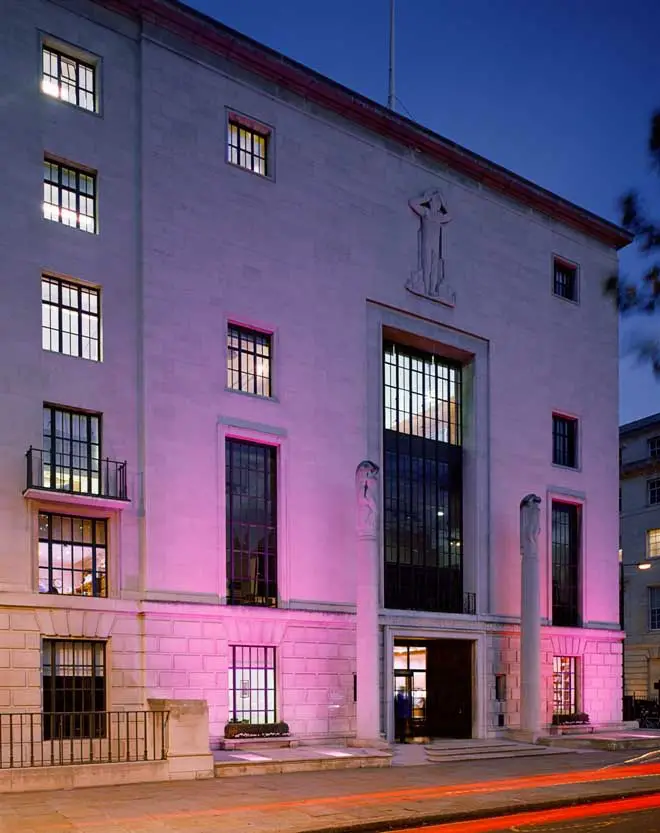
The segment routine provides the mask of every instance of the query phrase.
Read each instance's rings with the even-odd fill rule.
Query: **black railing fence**
[[[24,712],[0,713],[0,769],[165,760],[167,756],[166,731],[168,712],[136,711],[119,711],[64,713]]]
[[[81,459],[78,466],[73,466],[69,456],[64,456],[60,460],[60,455],[30,446],[26,454],[26,465],[27,469],[26,488],[44,489],[61,492],[121,500],[127,500],[127,463],[103,458],[96,460]]]

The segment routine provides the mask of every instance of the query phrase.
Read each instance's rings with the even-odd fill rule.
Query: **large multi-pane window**
[[[229,604],[240,604],[273,606],[277,604],[277,492],[276,447],[228,438],[226,442],[226,536],[227,558],[227,600]]]
[[[271,342],[272,338],[270,334],[241,327],[230,323],[227,332],[227,360],[228,388],[267,397],[271,397]]]
[[[230,722],[257,724],[276,723],[276,683],[275,648],[264,646],[238,646],[230,646],[230,665],[228,675],[229,715]]]
[[[231,118],[228,123],[228,162],[263,176],[268,176],[267,164],[268,146],[270,137],[266,129],[260,130],[255,127],[249,126]]]
[[[100,641],[44,639],[42,647],[43,740],[104,737],[106,729],[105,713],[106,705],[106,692],[105,643]]]
[[[554,294],[562,298],[573,301],[578,301],[578,274],[576,266],[560,259],[555,258],[553,264],[553,290]]]
[[[648,454],[652,459],[656,459],[660,458],[660,436],[656,436],[648,439]]]
[[[652,586],[648,588],[649,610],[649,626],[650,630],[660,630],[660,586]]]
[[[553,414],[553,463],[557,465],[574,468],[577,467],[577,433],[578,422],[576,419]]]
[[[100,314],[99,289],[48,276],[42,276],[42,343],[43,349],[71,356],[80,357],[96,361],[100,360]]]
[[[384,580],[385,604],[387,608],[456,612],[463,612],[461,397],[461,367],[437,355],[386,342],[384,346],[384,505],[385,561]]]
[[[38,515],[39,533],[39,592],[44,593],[105,597],[107,593],[107,543],[106,520],[43,512]]]
[[[100,458],[101,454],[101,415],[63,409],[45,404],[43,411],[43,433],[42,484],[45,488],[82,494],[97,495],[101,494]]]
[[[553,656],[553,712],[557,715],[574,715],[577,711],[577,657]]]
[[[660,529],[647,529],[646,536],[646,554],[647,558],[655,558],[660,557]]]
[[[44,162],[44,183],[43,214],[44,218],[92,233],[96,232],[96,173],[86,171],[46,158]]]
[[[96,98],[95,85],[96,67],[91,63],[80,60],[64,53],[48,45],[43,45],[42,50],[42,76],[41,87],[43,92],[48,95],[63,100],[88,111],[95,112],[96,108]]]
[[[577,505],[553,501],[552,506],[552,624],[556,626],[579,626],[579,564],[580,510]]]

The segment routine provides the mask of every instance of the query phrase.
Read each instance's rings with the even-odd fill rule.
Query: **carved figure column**
[[[357,732],[356,745],[380,746],[380,704],[379,627],[378,622],[379,602],[378,491],[379,466],[370,461],[362,461],[356,469],[357,541],[356,553],[357,603],[356,633],[357,647]]]
[[[538,546],[538,536],[540,532],[540,510],[541,498],[534,494],[528,494],[521,500],[520,507],[521,572],[521,731],[529,740],[535,740],[540,733],[541,723],[541,627],[540,604],[540,576]]]

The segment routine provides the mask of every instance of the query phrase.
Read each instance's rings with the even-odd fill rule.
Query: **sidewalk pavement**
[[[660,791],[660,752],[644,758],[651,763],[625,763],[631,754],[586,752],[527,759],[521,758],[425,766],[319,772],[93,788],[46,793],[1,794],[0,799],[0,833],[219,833],[255,833],[319,831],[375,830],[398,827],[412,827],[422,822],[441,822],[565,804]]]

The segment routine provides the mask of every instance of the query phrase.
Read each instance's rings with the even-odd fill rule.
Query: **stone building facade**
[[[377,692],[379,730],[390,740],[398,730],[395,697],[413,698],[407,734],[485,737],[519,724],[520,498],[532,490],[542,496],[543,713],[585,711],[598,723],[621,718],[621,655],[617,587],[617,318],[600,289],[628,238],[617,227],[178,4],[155,0],[6,0],[0,47],[3,98],[0,329],[4,346],[0,373],[0,712],[144,708],[148,697],[207,699],[214,740],[230,720],[284,721],[303,739],[358,736],[356,699]],[[356,664],[356,466],[365,458],[379,466],[378,562],[372,576],[378,673],[361,677]]]
[[[620,556],[622,588],[622,617],[626,638],[624,644],[624,694],[640,699],[659,698],[656,684],[660,683],[660,566],[660,554],[660,413],[620,426],[620,462],[621,472],[620,495]]]

